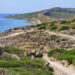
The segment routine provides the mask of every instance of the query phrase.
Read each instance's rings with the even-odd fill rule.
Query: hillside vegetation
[[[2,68],[3,72],[4,72],[8,75],[12,75],[12,73],[15,75],[39,75],[37,74],[42,75],[53,75],[53,68],[46,65],[45,66],[45,61],[40,58],[36,58],[32,60],[30,59],[32,58],[24,56],[24,51],[11,46],[9,46],[4,48],[0,47],[0,71]],[[14,54],[14,57],[11,56]],[[18,60],[16,59],[21,58]]]
[[[75,18],[71,18],[64,20],[60,20],[56,21],[48,22],[40,24],[37,24],[37,26],[39,30],[44,29],[49,29],[51,31],[52,30],[63,31],[64,30],[75,29]]]
[[[52,56],[56,58],[58,59],[56,60],[66,60],[70,63],[68,64],[72,64],[75,65],[75,49],[69,50],[68,51],[64,49],[60,49],[56,48],[57,49],[52,49],[52,50],[48,52],[48,56],[51,57]]]
[[[42,22],[46,22],[52,20],[53,17],[53,21],[55,19],[62,19],[71,17],[75,17],[75,8],[65,8],[55,7],[57,8],[53,8],[41,11],[29,13],[21,14],[9,16],[6,17],[8,18],[12,18],[21,19],[25,19],[29,20],[33,22],[36,22],[36,20],[38,24],[39,22],[38,21]]]

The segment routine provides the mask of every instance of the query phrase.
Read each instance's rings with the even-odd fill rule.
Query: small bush
[[[72,62],[73,65],[75,65],[75,59],[73,59]]]
[[[4,50],[2,51],[6,52],[11,53],[19,54],[23,51],[21,50],[11,46],[8,46],[2,49]]]
[[[11,60],[12,59],[10,54],[4,54],[0,57],[4,60]]]
[[[61,53],[63,54],[58,55],[57,58],[59,60],[64,60],[73,61],[71,60],[75,59],[75,55],[67,54]]]
[[[75,55],[75,49],[70,50],[66,51],[63,53],[68,54]]]
[[[66,21],[65,20],[61,21],[61,24],[70,24],[70,21]]]
[[[36,32],[29,32],[32,34],[36,34]]]
[[[48,70],[53,72],[55,70],[50,66],[46,66],[44,67],[48,69]]]
[[[46,29],[46,26],[41,26],[37,29],[41,30],[42,29]]]
[[[40,58],[35,58],[37,59],[33,59],[34,64],[35,63],[38,63],[42,65],[44,65],[45,61]]]
[[[75,22],[75,19],[73,19],[72,22]]]
[[[60,40],[62,39],[58,37],[56,40],[58,42],[62,41]]]
[[[46,25],[45,26],[49,24],[47,23],[42,23],[42,25]]]
[[[58,53],[62,53],[66,50],[63,49],[60,49],[56,48],[57,49],[54,49],[48,52],[48,56],[52,56],[54,54],[58,52]]]
[[[19,67],[23,65],[23,62],[17,61],[0,61],[0,67],[6,68],[9,67]]]
[[[38,24],[36,25],[37,27],[42,26],[42,24]]]
[[[74,26],[73,24],[72,29],[75,29],[75,25]]]
[[[60,30],[65,30],[69,29],[69,26],[63,26],[58,30],[62,31]]]
[[[51,22],[50,27],[53,26],[55,26],[54,22]]]
[[[58,37],[56,35],[52,35],[51,34],[50,39],[54,40]]]
[[[40,23],[42,24],[37,24],[37,27],[41,26],[45,26],[49,24],[47,23]]]
[[[51,25],[50,30],[56,30],[57,28],[57,26],[52,26]]]

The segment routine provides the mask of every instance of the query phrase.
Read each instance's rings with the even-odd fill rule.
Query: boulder
[[[39,58],[43,57],[43,53],[37,52],[36,55],[36,57],[40,57]]]
[[[28,56],[32,57],[30,56],[39,57],[43,57],[43,53],[42,53],[38,51],[32,50],[34,51],[32,51],[26,55]]]
[[[34,50],[30,52],[26,55],[29,56],[35,56],[35,52],[37,51]]]
[[[11,55],[12,59],[14,59],[20,61],[21,60],[20,57],[14,54]]]

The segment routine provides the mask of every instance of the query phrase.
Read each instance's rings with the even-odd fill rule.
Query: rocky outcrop
[[[15,54],[12,54],[11,57],[12,59],[20,61],[21,60],[20,57]]]
[[[39,58],[43,57],[43,53],[39,52],[41,51],[34,51],[36,50],[32,51],[28,53],[27,52],[27,56],[34,57],[32,56],[36,57],[34,58],[39,57]]]

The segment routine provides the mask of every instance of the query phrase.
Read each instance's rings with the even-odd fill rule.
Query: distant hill
[[[0,13],[0,18],[3,18],[9,15],[16,15],[14,14],[4,13]]]
[[[41,22],[45,22],[56,19],[62,19],[71,17],[75,17],[75,8],[63,8],[58,7],[54,8],[41,11],[29,13],[21,14],[11,16],[7,16],[7,18],[12,18],[21,19],[25,19],[30,20],[31,23],[31,21],[35,22],[40,23]],[[39,22],[37,22],[37,21],[38,21]]]

